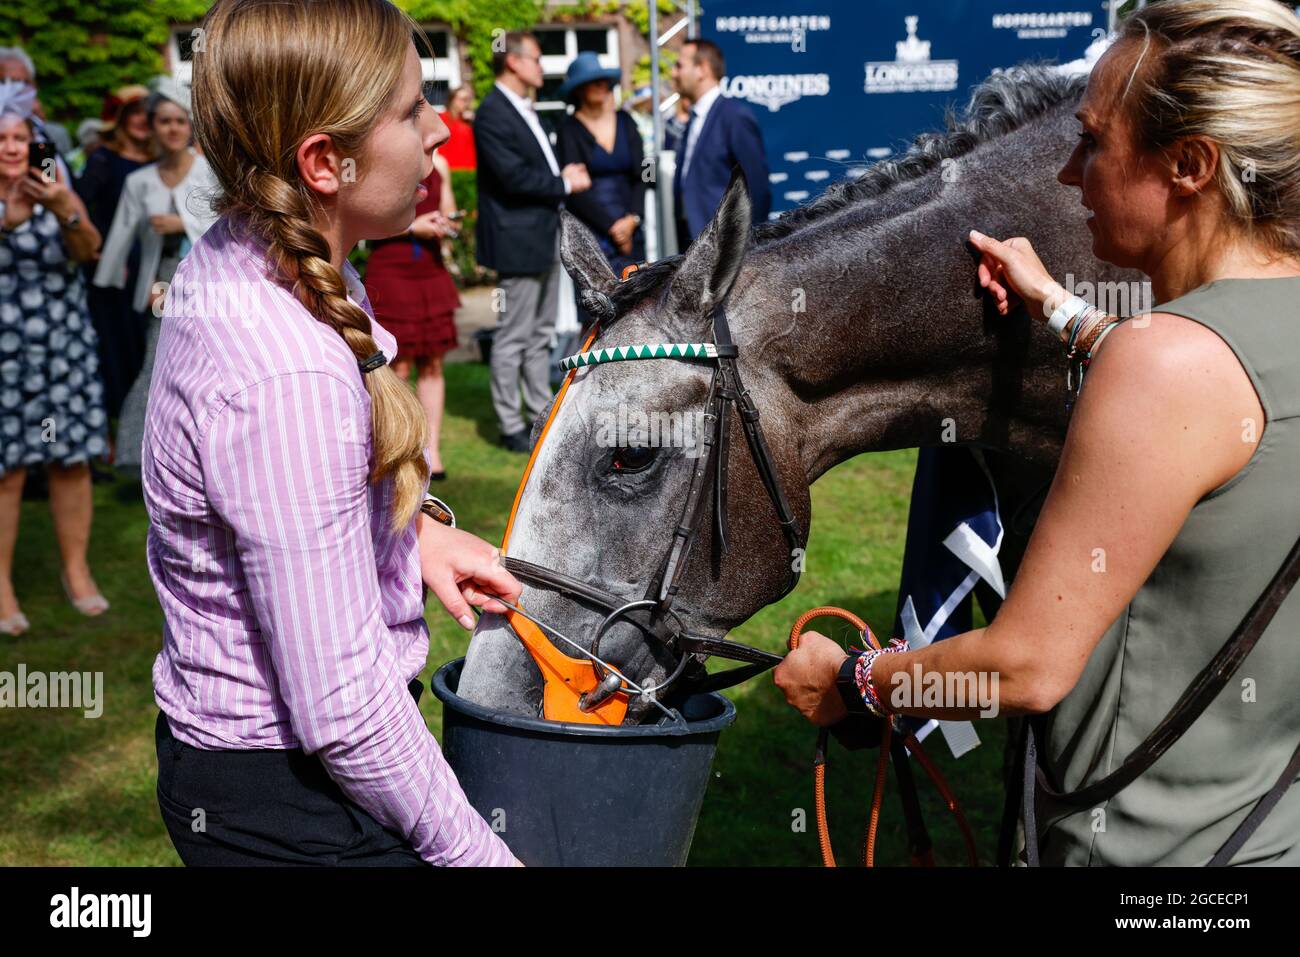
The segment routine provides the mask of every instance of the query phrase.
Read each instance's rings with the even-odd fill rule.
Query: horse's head
[[[596,586],[626,602],[645,599],[663,573],[676,531],[686,519],[688,490],[709,438],[705,413],[716,363],[706,360],[657,358],[590,365],[577,370],[538,447],[544,417],[534,424],[535,461],[515,514],[505,554]],[[620,284],[588,230],[569,214],[563,216],[561,258],[589,311],[601,321],[594,349],[654,343],[714,343],[713,310],[727,303],[741,269],[750,232],[750,202],[742,177],[736,176],[709,225],[681,260],[655,264]],[[698,532],[683,564],[672,612],[693,635],[720,637],[783,592],[802,554],[791,554],[733,408],[727,413],[727,551],[714,540],[716,499],[711,476],[701,496]],[[541,674],[502,616],[485,614],[475,631],[459,692],[479,704],[522,713],[538,713]],[[778,405],[763,398],[776,384],[770,371],[759,367],[737,324],[740,372],[760,411],[772,458],[802,528],[808,527],[808,490]],[[599,655],[639,684],[661,684],[679,665],[681,654],[625,619],[612,625],[599,639]],[[589,649],[607,611],[546,586],[527,585],[520,603],[531,615]],[[635,697],[628,712],[631,721],[653,705]],[[570,657],[578,653],[555,642]]]
[[[942,133],[923,133],[911,150],[830,187],[818,199],[750,232],[750,204],[742,179],[734,179],[709,226],[682,258],[651,264],[621,283],[614,277],[590,234],[569,216],[563,223],[562,256],[590,312],[602,319],[596,348],[662,343],[712,343],[714,309],[723,304],[739,350],[738,371],[761,415],[771,457],[800,530],[810,527],[809,482],[860,452],[958,442],[1054,467],[1065,432],[1066,359],[1055,336],[1025,313],[999,318],[979,289],[966,237],[973,226],[1002,236],[1033,235],[1042,260],[1102,306],[1125,315],[1135,310],[1105,304],[1104,289],[1134,290],[1141,277],[1098,263],[1076,197],[1055,178],[1069,151],[1081,81],[1044,66],[994,74],[973,93],[969,108]],[[506,554],[594,586],[628,602],[644,599],[660,574],[682,518],[705,430],[701,427],[715,362],[659,358],[587,365],[578,371],[542,442],[515,518]],[[707,492],[673,609],[690,634],[719,637],[780,596],[803,552],[793,552],[734,414],[728,426],[728,551],[717,548],[714,497]],[[501,617],[484,616],[476,633],[459,688],[479,703],[523,713],[537,713],[541,674]],[[633,680],[658,685],[680,658],[634,624],[621,623],[600,638],[599,653]],[[522,601],[527,612],[589,649],[606,612],[556,591],[530,582]]]

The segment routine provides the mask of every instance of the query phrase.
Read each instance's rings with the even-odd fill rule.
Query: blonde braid
[[[329,243],[313,225],[303,196],[288,183],[265,171],[255,171],[249,180],[251,204],[239,210],[243,224],[267,244],[267,262],[291,289],[294,295],[316,319],[336,331],[359,362],[379,351],[371,332],[371,321],[367,312],[348,298],[346,283],[339,271],[329,262]],[[398,528],[411,519],[420,505],[427,481],[427,464],[424,455],[428,439],[427,420],[414,394],[387,365],[362,375],[371,401],[372,435],[374,455],[371,478],[375,482],[391,475],[394,481],[393,524]]]

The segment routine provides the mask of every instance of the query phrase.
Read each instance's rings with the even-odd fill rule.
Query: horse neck
[[[1064,429],[1063,397],[1064,359],[1058,343],[1022,311],[1011,317],[998,317],[975,282],[975,260],[964,243],[971,227],[996,235],[1034,234],[1034,222],[1020,223],[981,198],[996,195],[1002,185],[990,180],[971,190],[947,183],[938,171],[923,182],[904,184],[890,201],[872,200],[753,249],[731,295],[736,313],[745,318],[737,340],[761,343],[751,358],[768,394],[763,401],[780,406],[789,435],[796,436],[809,482],[839,462],[862,452],[950,443],[998,448],[1047,465],[1058,457]],[[1062,189],[1043,174],[1050,187],[1018,187],[1017,209],[1028,211],[1036,222],[1050,222],[1047,211],[1062,208]]]

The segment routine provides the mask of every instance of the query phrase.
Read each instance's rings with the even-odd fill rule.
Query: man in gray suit
[[[590,180],[583,164],[570,164],[561,169],[533,107],[531,96],[543,83],[539,44],[530,34],[511,33],[493,59],[496,84],[480,104],[474,119],[479,210],[476,234],[478,263],[498,271],[500,278],[493,303],[500,316],[491,351],[491,394],[504,446],[513,451],[529,451],[529,431],[520,409],[521,385],[525,412],[535,419],[550,401],[549,351],[557,313],[560,270],[558,236],[559,210],[566,195],[590,188]]]

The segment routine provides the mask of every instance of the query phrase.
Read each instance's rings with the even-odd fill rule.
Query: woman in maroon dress
[[[446,478],[440,456],[439,437],[445,397],[443,355],[458,345],[453,315],[461,303],[453,280],[443,263],[441,241],[455,235],[457,227],[449,217],[455,210],[447,160],[435,153],[433,170],[423,183],[428,192],[416,207],[416,218],[405,234],[370,243],[372,250],[366,269],[364,284],[377,321],[397,338],[398,354],[391,367],[403,379],[409,381],[413,363],[417,371],[416,393],[428,417],[433,479]]]

